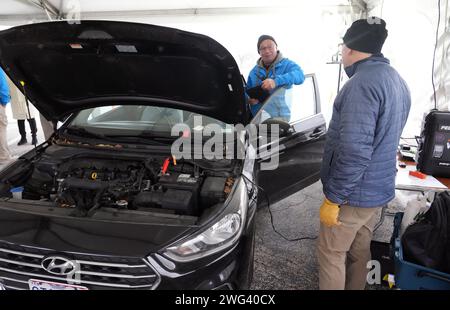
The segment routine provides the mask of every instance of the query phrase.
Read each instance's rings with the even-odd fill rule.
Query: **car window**
[[[289,100],[291,101],[291,117],[288,123],[295,123],[301,120],[312,116],[318,113],[316,110],[316,96],[315,81],[312,76],[307,76],[303,84],[301,85],[295,86],[290,90],[288,91],[290,94]]]
[[[319,113],[318,108],[318,102],[316,85],[315,80],[313,75],[307,75],[303,84],[299,85],[295,85],[290,88],[280,88],[274,91],[268,99],[264,103],[262,107],[254,117],[253,123],[261,123],[268,119],[278,119],[293,124]]]

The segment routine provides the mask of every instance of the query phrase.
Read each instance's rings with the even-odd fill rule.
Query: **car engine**
[[[224,201],[231,190],[235,177],[233,176],[232,161],[225,160],[224,168],[218,170],[211,167],[206,167],[199,161],[193,161],[181,160],[177,163],[173,157],[138,160],[127,160],[88,158],[84,157],[56,162],[50,157],[44,157],[35,162],[32,172],[25,182],[23,195],[24,199],[53,201],[60,208],[73,208],[73,215],[82,217],[91,215],[99,208],[107,207],[111,208],[135,210],[148,210],[183,215],[199,216],[204,210]]]

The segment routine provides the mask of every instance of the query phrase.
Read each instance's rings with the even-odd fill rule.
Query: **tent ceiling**
[[[310,2],[310,0],[280,0],[276,1],[270,0],[175,0],[158,1],[130,0],[125,1],[121,0],[98,0],[94,1],[82,0],[2,0],[0,6],[0,19],[9,17],[10,18],[15,15],[31,15],[42,14],[43,10],[36,5],[42,2],[47,2],[51,6],[63,12],[67,12],[68,8],[79,5],[82,13],[107,12],[142,11],[174,10],[193,9],[216,9],[239,8],[259,8],[291,6]],[[319,0],[318,2],[324,5],[345,5],[350,2],[347,0]]]

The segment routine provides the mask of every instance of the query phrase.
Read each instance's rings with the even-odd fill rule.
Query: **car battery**
[[[450,177],[450,112],[436,111],[431,111],[424,119],[421,136],[418,147],[418,151],[416,156],[417,164],[417,170],[426,174],[441,177]]]
[[[169,173],[162,175],[159,179],[159,184],[161,185],[164,192],[164,197],[162,205],[163,208],[170,208],[192,215],[197,213],[198,209],[198,204],[200,189],[203,179],[200,177],[194,177],[193,175],[181,173]]]
[[[202,178],[200,177],[197,178],[192,175],[188,174],[178,173],[169,173],[162,175],[159,179],[159,183],[164,187],[162,188],[166,189],[187,190],[198,193],[200,186],[202,182]]]

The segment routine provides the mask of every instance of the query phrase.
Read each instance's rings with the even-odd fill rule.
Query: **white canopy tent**
[[[388,23],[389,36],[383,52],[400,72],[409,84],[413,98],[413,109],[405,132],[407,136],[419,135],[422,116],[434,106],[432,80],[432,64],[438,15],[438,0],[277,0],[176,0],[156,1],[134,0],[121,1],[117,0],[1,0],[0,5],[0,24],[3,28],[22,24],[59,19],[68,19],[72,21],[91,19],[101,19],[130,21],[161,25],[202,33],[214,38],[227,48],[234,56],[245,77],[258,58],[256,51],[256,41],[260,34],[270,34],[276,38],[279,47],[285,56],[299,63],[307,73],[315,72],[319,79],[323,110],[326,117],[330,118],[338,79],[338,66],[329,64],[345,31],[353,20],[373,15],[383,17]],[[441,23],[436,61],[435,78],[439,107],[448,111],[450,94],[449,44],[447,28],[448,12],[448,0],[441,0]]]

